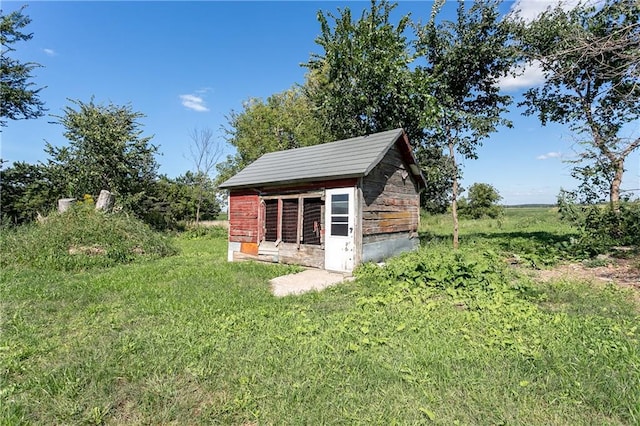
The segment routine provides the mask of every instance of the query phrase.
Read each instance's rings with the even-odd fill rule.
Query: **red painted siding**
[[[232,191],[229,195],[229,241],[233,242],[248,243],[258,243],[259,234],[258,230],[259,224],[259,199],[258,194],[246,191]]]
[[[239,190],[231,190],[229,196],[229,242],[252,243],[260,243],[260,199],[258,195],[258,190],[237,189]],[[303,183],[305,184],[263,188],[258,189],[262,195],[287,194],[330,188],[355,186],[358,180],[354,178],[347,178],[333,180]]]

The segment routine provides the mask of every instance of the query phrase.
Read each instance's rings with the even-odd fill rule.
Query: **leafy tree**
[[[450,204],[450,200],[453,184],[453,176],[457,174],[453,163],[449,157],[443,154],[441,146],[435,144],[434,141],[425,140],[415,149],[416,155],[416,159],[422,170],[423,175],[427,183],[426,188],[420,193],[421,201],[421,207],[431,214],[442,214],[446,212]]]
[[[184,175],[173,179],[161,175],[154,184],[148,196],[142,202],[144,206],[143,218],[148,223],[158,229],[176,228],[181,223],[195,220],[199,212],[201,220],[215,220],[220,212],[220,205],[216,197],[216,190],[213,180],[205,176],[199,177],[190,171]]]
[[[578,256],[591,256],[609,251],[616,246],[633,246],[640,247],[640,200],[630,201],[621,199],[617,211],[610,208],[604,208],[600,205],[578,203],[575,192],[561,190],[558,199],[558,211],[562,220],[571,224],[578,230],[578,236],[573,242],[571,249]]]
[[[0,11],[0,41],[1,45],[0,70],[0,126],[5,127],[7,124],[7,120],[30,119],[41,117],[45,111],[44,104],[39,97],[39,93],[42,88],[34,88],[35,83],[31,82],[33,70],[42,65],[32,62],[24,63],[10,57],[9,53],[16,50],[11,46],[20,41],[29,41],[34,35],[20,31],[31,22],[30,18],[23,14],[24,6],[19,10],[6,15]]]
[[[441,149],[424,139],[424,128],[431,118],[435,108],[432,97],[423,89],[425,74],[414,73],[411,68],[416,57],[405,34],[409,30],[410,20],[408,15],[402,16],[396,25],[391,20],[391,13],[397,5],[384,1],[372,0],[369,8],[355,21],[349,8],[339,9],[339,15],[319,12],[318,17],[322,34],[315,40],[324,52],[312,55],[308,63],[302,65],[310,69],[304,89],[316,107],[319,119],[328,130],[333,140],[369,134],[401,127],[406,131],[428,184],[426,190],[422,195],[422,205],[434,213],[446,210],[451,182],[450,164]]]
[[[354,22],[350,8],[339,9],[339,16],[319,11],[318,16],[322,33],[315,41],[325,52],[312,55],[309,62],[303,65],[310,69],[312,78],[308,80],[307,93],[319,110],[321,118],[334,138],[341,139],[403,127],[411,140],[422,140],[422,124],[429,111],[430,98],[416,90],[417,84],[409,65],[415,60],[409,49],[409,44],[405,35],[410,22],[409,15],[402,16],[396,26],[390,21],[390,14],[397,5],[384,1],[379,2],[372,0],[370,9],[364,11],[358,20]]]
[[[300,88],[295,87],[281,93],[275,94],[264,100],[253,98],[245,102],[241,112],[232,111],[228,117],[228,126],[225,130],[227,142],[236,148],[236,154],[228,157],[226,161],[218,165],[218,182],[222,182],[264,154],[270,152],[318,144],[330,141],[330,137],[325,133],[313,110],[313,105]]]
[[[435,124],[427,128],[427,138],[432,144],[447,149],[453,170],[452,185],[453,246],[458,248],[458,226],[457,199],[459,190],[458,181],[460,169],[456,159],[456,153],[468,159],[477,159],[477,146],[501,125],[512,125],[502,115],[511,101],[511,97],[499,94],[498,79],[508,73],[516,59],[515,50],[510,46],[511,28],[509,23],[501,20],[497,1],[478,1],[467,8],[464,2],[459,2],[456,21],[441,21],[437,23],[435,19],[445,2],[441,1],[434,4],[431,19],[426,25],[417,27],[417,51],[426,64],[418,67],[416,72],[424,75],[424,90],[435,98],[440,109]]]
[[[140,209],[137,205],[142,197],[148,192],[156,177],[158,166],[154,156],[158,148],[150,143],[151,137],[143,137],[138,120],[145,115],[132,110],[130,106],[106,105],[95,104],[93,99],[88,104],[78,100],[70,100],[78,109],[68,106],[64,108],[64,115],[56,117],[65,128],[64,136],[69,140],[69,146],[57,147],[47,143],[45,150],[50,156],[48,166],[56,171],[56,175],[65,183],[66,187],[62,195],[80,197],[84,194],[97,194],[103,189],[116,193],[123,205],[139,213]]]
[[[460,212],[461,216],[470,217],[474,219],[486,218],[497,218],[502,214],[503,210],[501,206],[497,204],[502,198],[497,191],[492,185],[484,183],[474,183],[468,190],[468,196],[461,198]]]
[[[196,208],[195,221],[197,225],[200,220],[200,212],[207,187],[211,181],[209,176],[222,156],[222,145],[213,137],[213,131],[209,128],[200,129],[194,128],[189,135],[191,139],[190,154],[195,170],[195,180],[194,184],[198,192],[198,199]]]
[[[549,122],[565,124],[582,138],[578,143],[581,147],[573,174],[583,182],[579,188],[585,202],[601,202],[601,194],[607,194],[612,208],[618,210],[625,159],[640,147],[640,139],[635,124],[640,116],[640,4],[635,0],[608,0],[595,6],[580,5],[567,12],[558,7],[547,11],[529,25],[523,24],[522,48],[527,57],[540,63],[546,78],[544,85],[528,90],[525,94],[526,115],[537,114],[543,125]],[[628,137],[624,137],[626,131],[632,134]]]
[[[200,176],[191,172],[186,172],[185,174],[177,177],[174,181],[176,186],[182,189],[186,196],[182,198],[187,200],[188,208],[184,210],[184,214],[178,220],[195,220],[199,215],[202,220],[215,220],[219,215],[221,208],[217,198],[218,193],[215,181],[208,176]],[[176,197],[175,201],[180,203],[180,197]]]

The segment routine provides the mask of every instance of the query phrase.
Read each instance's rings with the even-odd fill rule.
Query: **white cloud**
[[[560,152],[549,152],[547,153],[536,157],[537,160],[544,160],[554,158],[560,158],[562,157],[562,153]]]
[[[513,14],[517,13],[519,17],[528,23],[534,20],[542,13],[559,5],[565,11],[571,10],[580,4],[598,4],[603,0],[516,0],[511,7],[509,13]],[[517,70],[519,75],[515,77],[510,76],[500,79],[498,84],[504,90],[514,90],[526,88],[536,87],[544,82],[544,75],[542,70],[536,62],[524,66],[520,66]]]
[[[43,50],[46,55],[51,57],[56,56],[57,56],[57,52],[55,50],[48,48],[44,48]]]
[[[549,8],[553,8],[558,5],[565,10],[570,10],[577,6],[581,2],[578,0],[516,0],[510,9],[511,13],[519,12],[519,16],[526,22],[531,22],[543,12]]]
[[[206,112],[210,109],[207,107],[203,97],[192,94],[186,94],[184,95],[180,95],[179,97],[183,106],[194,111],[201,112]]]
[[[544,74],[542,69],[537,61],[535,61],[530,64],[519,66],[516,70],[517,76],[509,76],[501,78],[498,83],[501,89],[509,91],[518,89],[534,87],[543,83],[544,81]]]

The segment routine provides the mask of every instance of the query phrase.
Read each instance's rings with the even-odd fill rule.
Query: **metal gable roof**
[[[291,183],[365,176],[379,163],[389,149],[404,133],[402,129],[395,129],[389,131],[318,145],[275,152],[265,154],[231,178],[221,184],[220,188],[236,188],[270,184]],[[412,163],[416,161],[411,157]]]

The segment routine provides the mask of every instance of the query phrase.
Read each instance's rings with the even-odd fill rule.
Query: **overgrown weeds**
[[[528,395],[552,403],[546,397],[564,398],[572,404],[601,409],[608,417],[621,415],[625,422],[637,422],[640,417],[640,351],[639,314],[628,292],[612,284],[601,290],[584,282],[563,282],[538,285],[525,276],[515,274],[495,252],[466,248],[453,252],[440,246],[433,246],[392,259],[383,266],[367,264],[357,270],[358,278],[370,289],[367,295],[360,298],[360,305],[371,309],[403,305],[407,311],[419,312],[439,323],[443,316],[434,316],[433,312],[456,311],[455,319],[446,332],[456,334],[464,343],[465,350],[484,352],[483,357],[498,351],[518,364],[524,371],[519,384]],[[627,407],[615,414],[617,407]]]
[[[152,230],[141,221],[123,212],[115,213],[106,213],[94,210],[92,205],[80,203],[64,213],[52,213],[41,221],[13,229],[3,229],[0,233],[0,249],[2,254],[0,261],[1,266],[18,265],[41,269],[75,271],[90,268],[111,266],[124,263],[128,263],[141,258],[150,259],[176,254],[176,249],[169,238]]]
[[[578,229],[578,235],[571,248],[573,252],[584,257],[605,253],[617,246],[631,246],[640,247],[640,200],[632,201],[621,201],[615,209],[610,205],[582,205],[576,204],[570,199],[559,197],[559,212],[562,219]]]

